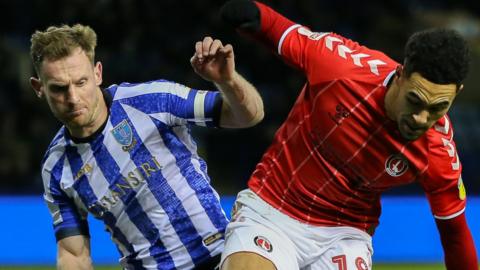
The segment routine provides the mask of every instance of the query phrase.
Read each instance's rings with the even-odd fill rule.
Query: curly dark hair
[[[417,72],[430,81],[437,84],[449,84],[453,83],[459,86],[467,75],[469,68],[469,51],[468,46],[464,38],[456,30],[435,28],[414,33],[409,39],[405,47],[405,56],[404,69],[408,78],[413,72]]]

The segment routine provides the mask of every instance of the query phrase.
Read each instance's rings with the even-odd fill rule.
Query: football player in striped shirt
[[[90,27],[77,24],[73,26],[50,27],[44,31],[36,31],[31,38],[31,56],[38,77],[31,77],[31,84],[38,97],[46,100],[54,116],[64,124],[49,146],[42,164],[42,175],[45,190],[44,197],[52,217],[58,249],[58,269],[92,269],[87,214],[103,221],[121,255],[120,262],[124,269],[212,269],[219,263],[227,220],[219,201],[219,195],[211,186],[205,162],[197,153],[196,145],[190,133],[190,125],[213,127],[243,128],[255,125],[263,118],[263,103],[255,88],[236,72],[232,45],[223,45],[221,41],[207,37],[195,44],[194,54],[190,61],[195,72],[206,80],[213,82],[220,91],[195,90],[174,82],[159,80],[142,83],[123,83],[102,89],[102,63],[94,61],[96,34]]]
[[[406,45],[404,65],[396,62],[381,52],[367,48],[335,33],[318,33],[291,21],[262,3],[244,0],[232,0],[222,7],[222,17],[238,30],[263,42],[284,60],[304,73],[307,81],[287,119],[277,132],[273,142],[258,164],[248,183],[249,189],[239,193],[232,221],[227,227],[223,269],[269,269],[288,270],[297,269],[362,270],[371,269],[372,239],[380,214],[380,196],[383,191],[396,186],[413,182],[419,183],[425,191],[442,240],[446,269],[478,269],[477,260],[473,239],[465,219],[466,195],[461,176],[461,166],[453,139],[452,125],[446,114],[456,95],[463,87],[462,82],[468,72],[468,48],[463,38],[455,31],[443,29],[427,30],[412,35]]]

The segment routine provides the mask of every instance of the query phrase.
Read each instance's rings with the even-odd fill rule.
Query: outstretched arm
[[[462,214],[454,218],[446,220],[442,220],[436,219],[437,227],[440,233],[442,245],[444,250],[445,258],[445,264],[448,270],[478,270],[478,264],[475,247],[470,230],[469,231],[464,212]]]
[[[90,242],[88,237],[83,235],[77,235],[64,238],[58,241],[57,246],[58,251],[57,254],[57,269],[62,270],[74,269],[83,270],[89,270],[93,269],[92,263],[90,255]]]
[[[274,52],[279,54],[279,44],[281,47],[281,40],[291,27],[300,27],[300,26],[266,5],[256,1],[244,0],[230,0],[223,5],[220,11],[220,13],[222,20],[242,34],[249,36],[261,42]]]
[[[315,84],[330,81],[344,75],[349,69],[357,67],[349,56],[344,55],[345,51],[351,52],[355,51],[374,57],[380,53],[359,46],[359,44],[332,33],[311,32],[307,27],[297,24],[265,4],[256,1],[244,0],[230,0],[224,4],[220,11],[222,20],[243,35],[258,41],[291,66],[301,70],[305,75],[310,84]]]
[[[214,40],[210,37],[205,37],[202,41],[198,41],[195,46],[195,54],[191,59],[191,63],[194,71],[207,81],[213,82],[222,93],[223,101],[222,110],[220,120],[220,126],[228,128],[240,128],[253,126],[261,121],[264,115],[263,102],[255,87],[243,78],[235,69],[235,64],[233,47],[229,44],[223,45],[221,41],[217,39]]]

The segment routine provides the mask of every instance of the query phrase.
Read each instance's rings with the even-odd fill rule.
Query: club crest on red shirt
[[[408,162],[404,156],[400,154],[395,154],[388,157],[385,163],[385,169],[387,173],[391,176],[396,177],[398,177],[402,175],[407,171],[408,167]]]
[[[255,238],[254,236],[254,241],[255,245],[256,245],[264,250],[268,252],[272,252],[273,248],[273,247],[269,240],[262,236],[256,236]]]

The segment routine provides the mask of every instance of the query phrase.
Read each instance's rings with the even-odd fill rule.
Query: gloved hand
[[[260,30],[260,13],[258,9],[254,2],[249,0],[229,0],[221,7],[220,12],[221,19],[226,23],[238,30],[242,31],[253,32]]]

